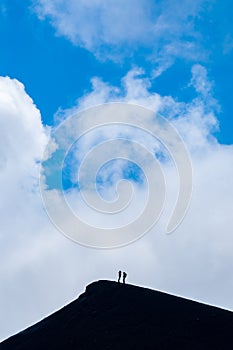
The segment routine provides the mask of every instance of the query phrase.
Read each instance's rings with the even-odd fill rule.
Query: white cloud
[[[192,70],[192,77],[189,86],[194,88],[197,96],[189,103],[180,102],[169,96],[163,96],[148,91],[150,84],[149,80],[143,77],[143,71],[135,69],[128,73],[122,80],[122,90],[117,89],[100,80],[95,77],[92,92],[77,101],[77,105],[71,110],[64,111],[64,117],[95,104],[105,103],[109,101],[121,101],[139,104],[160,113],[169,119],[176,127],[184,139],[192,158],[194,174],[194,190],[190,209],[184,221],[172,236],[163,236],[164,229],[172,203],[171,197],[166,204],[168,208],[159,225],[155,230],[133,245],[122,249],[121,259],[137,282],[150,286],[152,279],[155,287],[232,309],[231,292],[233,281],[228,271],[232,269],[233,261],[231,255],[233,240],[231,229],[233,222],[231,214],[232,200],[232,173],[233,147],[219,144],[213,133],[218,129],[218,122],[216,114],[219,109],[218,103],[212,96],[212,84],[208,79],[206,69],[200,65],[193,65]],[[137,263],[134,259],[134,255],[143,256],[145,250],[148,261]],[[174,173],[168,173],[168,180],[174,183]],[[98,140],[91,135],[89,140],[92,145]],[[147,147],[153,149],[152,144],[148,142]],[[173,193],[173,183],[168,193]],[[123,256],[132,255],[131,260]],[[84,148],[88,148],[91,144],[86,143]],[[131,138],[140,136],[133,134]],[[136,271],[140,271],[137,276]]]
[[[172,121],[184,138],[191,153],[194,173],[194,186],[191,206],[184,221],[172,235],[166,236],[163,232],[174,201],[172,196],[167,198],[164,214],[156,228],[133,244],[123,248],[106,251],[84,248],[70,241],[57,232],[45,214],[38,191],[38,161],[43,151],[47,138],[47,132],[42,125],[39,112],[25,92],[22,84],[8,78],[0,78],[1,165],[0,170],[1,212],[0,276],[1,282],[0,297],[1,321],[2,327],[0,337],[5,337],[34,322],[76,297],[83,289],[86,284],[97,278],[115,278],[116,271],[121,268],[127,271],[129,282],[166,291],[233,309],[232,296],[233,280],[232,276],[233,262],[232,256],[233,240],[232,233],[233,219],[232,215],[233,181],[232,165],[233,155],[233,146],[220,145],[212,134],[217,125],[215,113],[217,105],[211,96],[211,85],[207,80],[206,72],[202,66],[193,66],[192,84],[197,92],[197,97],[189,103],[176,101],[172,96],[163,96],[148,91],[149,81],[144,78],[141,71],[131,71],[122,81],[122,89],[117,89],[97,79],[93,80],[93,91],[79,100],[74,108],[60,113],[60,118],[92,105],[113,101],[122,101],[140,104],[163,114]],[[168,195],[174,192],[174,170],[168,173]],[[84,147],[88,146],[88,140]]]
[[[101,0],[96,0],[89,2],[84,0],[78,1],[72,0],[68,1],[62,0],[37,0],[33,2],[34,4],[34,9],[41,20],[47,17],[56,30],[57,34],[64,36],[74,44],[81,46],[92,52],[99,58],[103,60],[108,59],[119,60],[126,56],[133,56],[139,47],[147,50],[147,57],[150,56],[153,61],[158,63],[158,67],[154,74],[158,75],[171,64],[176,57],[180,57],[190,59],[200,59],[204,57],[206,53],[203,47],[200,46],[201,36],[197,30],[195,24],[195,20],[201,15],[204,5],[209,1],[203,0],[192,1],[190,0],[184,0],[177,2],[170,0],[157,1],[155,2],[151,0],[147,1],[143,0],[137,1],[129,0],[125,1]]]
[[[0,164],[1,193],[1,197],[3,208],[5,204],[11,201],[11,197],[8,192],[13,193],[15,190],[24,192],[27,191],[29,195],[38,182],[38,169],[39,165],[36,163],[40,160],[42,152],[47,141],[46,131],[42,125],[39,112],[28,95],[24,92],[24,86],[16,80],[0,77],[0,112],[1,116],[0,120],[1,140],[0,138],[1,158]],[[14,201],[11,203],[12,207],[23,205]]]
[[[94,78],[92,81],[92,92],[77,100],[77,105],[70,109],[64,111],[60,109],[55,117],[55,120],[61,120],[75,113],[86,109],[91,106],[110,102],[125,102],[142,106],[151,109],[156,113],[160,113],[164,117],[173,122],[191,150],[201,149],[209,144],[209,141],[217,142],[213,136],[213,132],[218,131],[218,121],[215,114],[219,109],[218,103],[212,96],[212,86],[207,77],[206,68],[196,63],[192,68],[192,76],[189,86],[192,86],[196,92],[196,97],[188,103],[178,101],[171,96],[162,96],[155,92],[149,92],[150,84],[150,80],[145,77],[142,69],[136,68],[128,72],[126,76],[122,78],[122,88],[120,89],[103,82],[100,78]],[[84,152],[89,147],[95,143],[94,139],[89,138],[90,145],[84,144]],[[153,123],[153,119],[149,122]],[[78,150],[82,153],[82,150]]]

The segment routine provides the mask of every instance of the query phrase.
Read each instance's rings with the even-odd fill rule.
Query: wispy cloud
[[[223,53],[226,54],[230,54],[228,53],[232,52],[233,48],[233,37],[232,35],[228,33],[225,38],[224,42],[223,43]]]
[[[55,28],[58,35],[64,36],[74,44],[83,47],[92,52],[101,60],[110,59],[118,61],[125,57],[134,56],[139,49],[145,49],[147,53],[147,58],[158,64],[155,76],[171,65],[175,58],[179,57],[191,60],[203,59],[206,55],[206,51],[201,43],[202,39],[201,34],[197,28],[196,22],[202,14],[203,9],[208,0],[198,0],[196,1],[184,0],[177,2],[171,0],[155,1],[147,1],[143,0],[137,1],[130,0],[124,1],[122,0],[118,1],[96,0],[91,2],[81,1],[34,0],[33,7],[40,19],[48,19]]]

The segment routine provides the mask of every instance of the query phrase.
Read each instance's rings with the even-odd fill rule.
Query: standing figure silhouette
[[[122,272],[121,271],[120,269],[118,272],[118,284],[120,281]]]
[[[126,276],[127,278],[127,273],[125,272],[123,272],[123,282],[125,285]]]

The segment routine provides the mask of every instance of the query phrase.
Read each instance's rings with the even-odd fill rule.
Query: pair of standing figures
[[[121,269],[118,273],[118,282],[122,281],[121,280],[121,276],[123,276],[123,283],[125,284],[126,279],[127,275],[128,274],[126,272],[123,272],[123,275]]]

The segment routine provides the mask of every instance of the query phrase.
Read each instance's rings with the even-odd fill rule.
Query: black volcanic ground
[[[151,349],[193,349],[197,350],[204,349],[233,349],[233,313],[217,308],[152,290],[130,285],[125,285],[109,281],[97,281],[86,287],[86,291],[76,300],[40,322],[24,331],[8,339],[0,344],[0,350],[56,350],[92,350],[99,349],[103,350],[134,349],[144,350]]]

